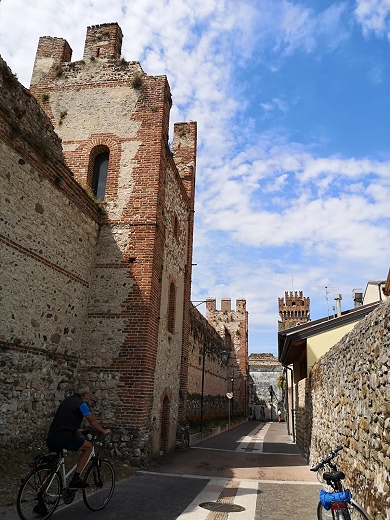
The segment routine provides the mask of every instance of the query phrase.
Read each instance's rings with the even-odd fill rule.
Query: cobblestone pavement
[[[138,471],[134,476],[119,483],[110,504],[102,511],[93,513],[85,508],[80,495],[79,500],[68,506],[61,505],[54,515],[54,520],[85,520],[91,517],[95,520],[220,520],[316,520],[316,510],[320,485],[288,435],[284,423],[269,423],[247,422],[187,450],[172,452],[157,459],[149,466],[147,471]],[[0,520],[17,520],[17,514],[14,508],[0,508]]]

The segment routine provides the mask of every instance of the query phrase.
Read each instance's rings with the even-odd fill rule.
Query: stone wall
[[[298,382],[294,387],[294,407],[291,413],[294,413],[295,435],[295,440],[305,458],[308,460],[310,456],[310,445],[312,430],[312,416],[311,395],[309,381],[306,377]]]
[[[225,339],[225,347],[231,353],[229,358],[228,371],[230,382],[229,389],[233,394],[233,407],[236,412],[246,416],[248,412],[248,404],[247,400],[248,394],[247,380],[248,374],[248,313],[246,309],[246,299],[236,299],[236,309],[232,309],[231,298],[221,298],[220,309],[217,309],[216,299],[212,298],[207,298],[206,305],[206,319],[216,330],[221,337]]]
[[[312,411],[312,433],[310,447],[310,461],[313,463],[332,448],[342,444],[345,448],[340,454],[340,469],[346,473],[346,483],[352,490],[357,501],[362,503],[372,518],[378,520],[390,520],[390,299],[361,321],[312,368],[311,375]]]
[[[93,283],[87,305],[87,317],[82,341],[84,348],[80,353],[81,360],[111,413],[110,425],[123,429],[138,429],[151,445],[142,449],[155,453],[174,447],[176,432],[184,415],[186,392],[186,366],[189,328],[188,320],[192,258],[192,216],[194,197],[196,145],[196,122],[180,123],[174,127],[174,148],[170,148],[168,141],[170,110],[173,103],[167,77],[146,75],[139,62],[127,61],[121,57],[122,31],[116,22],[87,27],[83,61],[71,62],[72,51],[68,43],[60,38],[40,37],[30,89],[40,103],[61,138],[66,162],[80,183],[93,187],[94,164],[97,154],[109,152],[108,168],[104,196],[104,218],[100,229],[92,275]],[[107,380],[117,398],[115,402],[107,401]],[[88,357],[93,352],[94,366],[89,368]]]
[[[53,410],[61,399],[74,388],[75,381],[81,377],[75,353],[79,346],[86,312],[85,303],[90,290],[92,266],[100,216],[99,207],[77,183],[64,163],[60,143],[49,121],[34,99],[18,82],[4,62],[0,60],[0,240],[1,244],[0,371],[0,441],[3,446],[30,441],[46,432]]]
[[[250,415],[258,420],[273,421],[277,420],[277,412],[279,408],[282,412],[282,417],[284,420],[284,395],[282,391],[278,386],[278,379],[283,373],[283,367],[272,354],[262,353],[264,354],[251,354],[249,357],[249,393]],[[272,399],[271,396],[271,387],[272,389]]]
[[[199,422],[201,411],[201,390],[203,359],[203,353],[205,348],[212,348],[214,352],[205,353],[204,360],[204,400],[203,415],[204,419],[228,417],[228,400],[226,396],[227,390],[227,367],[221,364],[221,359],[220,354],[225,348],[224,341],[201,313],[197,309],[196,307],[192,307],[190,315],[190,327],[188,386],[187,419],[192,423]]]
[[[122,35],[118,24],[88,27],[85,53],[86,61],[71,62],[72,49],[64,39],[47,37],[40,38],[30,91],[23,88],[5,64],[1,66],[0,88],[1,205],[0,239],[4,245],[0,286],[4,294],[1,310],[0,340],[5,355],[1,360],[2,379],[0,383],[3,411],[0,434],[8,442],[10,428],[20,429],[19,443],[44,432],[59,401],[75,387],[76,380],[85,379],[93,388],[92,408],[101,422],[113,428],[113,449],[119,450],[126,460],[141,463],[155,453],[175,446],[176,431],[180,430],[186,407],[189,318],[196,146],[196,122],[175,124],[173,149],[168,145],[169,119],[172,100],[166,76],[147,76],[137,62],[127,62],[120,57]],[[98,204],[92,193],[95,158],[102,152],[110,152],[104,201]],[[34,413],[33,428],[26,418],[32,409]],[[40,405],[46,392],[46,405]],[[171,285],[173,298],[168,297]]]

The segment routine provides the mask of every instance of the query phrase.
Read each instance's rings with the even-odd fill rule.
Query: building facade
[[[188,437],[188,418],[199,417],[203,375],[204,418],[228,415],[227,400],[231,373],[237,386],[235,413],[244,411],[248,319],[244,300],[237,300],[237,310],[226,312],[224,301],[222,315],[212,314],[211,324],[190,303],[197,130],[196,122],[175,123],[172,147],[168,142],[171,95],[167,78],[146,75],[138,62],[126,62],[121,56],[122,32],[116,23],[88,27],[83,60],[73,63],[71,46],[62,38],[42,37],[39,42],[29,91],[25,89],[0,57],[0,180],[1,184],[0,225],[1,260],[0,289],[3,303],[0,309],[0,390],[2,395],[0,437],[3,446],[23,445],[44,438],[57,404],[82,381],[92,386],[91,406],[101,423],[112,428],[111,451],[133,465],[143,465],[155,454],[186,444]],[[220,352],[229,348],[229,366],[221,362]]]
[[[127,62],[121,56],[122,32],[117,23],[88,27],[83,60],[71,62],[72,51],[66,39],[40,37],[29,92],[22,88],[6,65],[2,62],[1,146],[3,159],[1,168],[3,193],[6,200],[0,233],[5,246],[1,285],[8,295],[2,310],[0,340],[14,370],[14,377],[8,379],[6,395],[19,392],[17,400],[6,410],[5,427],[26,400],[39,401],[42,393],[53,392],[45,409],[36,404],[37,428],[44,432],[57,402],[81,379],[93,385],[98,416],[116,431],[125,456],[138,464],[155,453],[173,448],[185,421],[188,371],[189,320],[197,130],[195,122],[175,124],[172,148],[168,143],[171,94],[167,78],[146,75],[138,62]]]

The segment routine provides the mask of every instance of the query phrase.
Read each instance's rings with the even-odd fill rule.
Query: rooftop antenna
[[[291,274],[292,280],[292,291],[294,291],[294,286],[293,273]]]
[[[325,286],[325,296],[327,308],[327,312],[328,320],[330,319],[329,314],[329,309],[328,294],[329,296],[328,286]]]

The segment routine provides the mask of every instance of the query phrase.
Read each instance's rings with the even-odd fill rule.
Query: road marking
[[[163,472],[159,472],[139,470],[138,473],[142,473],[163,476],[177,477],[186,478],[212,480],[217,480],[221,482],[225,483],[233,479],[228,478],[215,477],[204,475],[179,474]],[[321,483],[314,481],[291,480],[289,481],[285,480],[259,479],[246,479],[239,482],[256,482],[266,484],[275,484],[296,485],[300,484],[309,485],[316,485],[321,486]]]
[[[257,427],[253,430],[246,436],[244,437],[235,451],[240,452],[246,452],[251,451],[255,449],[259,453],[263,453],[264,438],[271,424],[272,423],[268,423],[263,426],[262,425]]]
[[[268,452],[264,451],[260,452],[258,448],[254,448],[253,451],[258,451],[258,453],[253,453],[256,455],[274,455],[289,456],[302,457],[302,455],[298,453],[272,452]],[[233,450],[234,449],[228,450],[224,449],[212,448],[201,447],[193,446],[194,447],[190,447],[190,449],[194,449],[207,451],[211,451],[226,452],[230,453],[233,452],[237,452],[237,449]],[[252,452],[251,448],[246,450],[240,450],[240,452],[246,453],[250,453]]]
[[[156,475],[162,476],[179,477],[198,479],[204,479],[211,480],[215,477],[210,476],[202,475],[180,474],[163,472],[150,471],[142,470],[138,470],[137,474],[138,473]],[[226,478],[220,478],[219,480],[227,481],[230,479]]]
[[[234,503],[241,506],[245,508],[245,518],[250,519],[254,519],[255,517],[257,501],[258,491],[258,481],[252,481],[244,480],[246,481],[241,481],[235,498]],[[237,519],[237,513],[230,513],[227,515],[227,519]]]
[[[206,520],[207,516],[209,515],[210,511],[199,507],[199,504],[205,502],[216,502],[221,494],[227,482],[227,479],[222,479],[212,478],[208,484],[205,487],[189,505],[177,519],[178,520]]]

